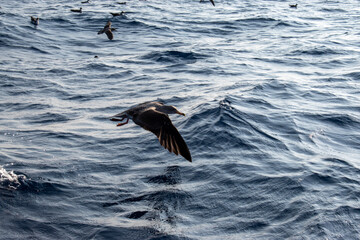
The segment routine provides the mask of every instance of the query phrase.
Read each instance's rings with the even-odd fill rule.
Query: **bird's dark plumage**
[[[72,9],[69,11],[75,12],[82,13],[82,8],[81,7],[78,9]]]
[[[168,106],[158,102],[145,102],[129,109],[126,111],[116,115],[109,120],[116,121],[121,121],[125,119],[132,119],[136,124],[149,131],[156,135],[161,145],[170,152],[176,153],[176,155],[180,154],[182,156],[187,160],[191,162],[192,160],[190,152],[184,140],[176,128],[172,123],[168,115],[174,113],[182,115],[185,115],[172,106]],[[125,125],[128,121],[128,120],[124,123],[119,123],[118,126]]]
[[[210,0],[210,2],[211,2],[214,7],[215,5],[215,4],[214,0]],[[200,0],[201,3],[206,1],[204,0]]]
[[[31,23],[35,25],[38,25],[39,23],[39,17],[35,18],[36,17],[31,16]]]
[[[121,16],[125,14],[125,12],[123,11],[119,12],[114,13],[110,12],[111,15],[115,17],[116,16]]]
[[[112,40],[113,39],[113,35],[112,31],[113,31],[117,30],[115,28],[111,28],[111,23],[109,20],[106,25],[105,24],[104,28],[99,31],[98,34],[103,34],[104,32],[107,36],[109,40]]]

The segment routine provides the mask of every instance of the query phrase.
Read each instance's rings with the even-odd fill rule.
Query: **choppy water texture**
[[[68,0],[52,1],[31,0],[10,1],[0,0],[0,11],[0,239],[360,239],[360,134],[360,47],[360,2],[354,0],[338,1],[326,0],[300,1],[297,9],[289,8],[290,1],[216,0],[216,6],[196,1],[129,0],[124,6],[114,1],[93,0],[88,4]],[[161,148],[155,136],[132,123],[118,128],[106,118],[136,104],[150,100],[160,100],[177,107],[187,116],[172,116],[173,121],[186,141],[193,156],[193,164]],[[113,42],[98,33],[109,19],[116,29]],[[30,23],[30,15],[41,17],[37,27]],[[108,12],[126,11],[126,16],[112,17]],[[70,12],[71,8],[83,7],[83,14]]]

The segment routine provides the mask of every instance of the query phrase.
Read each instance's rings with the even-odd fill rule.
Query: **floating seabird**
[[[121,16],[125,14],[125,12],[124,11],[120,11],[122,12],[114,13],[111,12],[109,13],[115,17],[116,16]]]
[[[79,8],[81,9],[72,9],[69,11],[76,12],[82,13],[82,7]]]
[[[90,0],[85,0],[87,1],[82,1],[81,3],[85,4],[86,3],[90,3]]]
[[[117,29],[115,28],[111,28],[111,23],[112,22],[108,21],[104,28],[98,32],[98,34],[102,34],[105,33],[110,41],[111,40],[113,39],[113,35],[112,31],[114,31]]]
[[[214,7],[215,5],[214,0],[209,0],[213,5]],[[200,0],[200,2],[205,2],[205,0]]]
[[[118,4],[119,4],[123,5],[127,3],[125,2],[118,2]]]
[[[39,23],[39,17],[35,18],[32,16],[31,17],[31,23],[35,25],[38,25]]]
[[[185,114],[179,111],[173,106],[163,104],[159,102],[146,102],[135,106],[129,109],[110,118],[111,121],[122,121],[126,118],[126,122],[118,123],[117,126],[121,126],[127,124],[130,118],[138,125],[147,130],[155,134],[159,140],[160,144],[166,149],[170,152],[174,152],[177,156],[179,154],[192,163],[192,158],[187,145],[178,131],[169,118],[168,114],[179,114],[185,116]]]
[[[290,4],[288,5],[292,8],[297,8],[297,4],[298,6],[297,2],[296,4]]]

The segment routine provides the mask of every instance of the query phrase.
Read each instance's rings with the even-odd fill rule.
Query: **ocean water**
[[[80,1],[0,0],[0,239],[360,239],[360,1],[350,0],[341,1],[333,0],[298,1],[298,8],[290,8],[291,1],[215,0],[216,6],[196,1],[129,0],[121,5],[116,1],[93,0],[85,5]],[[136,104],[155,99],[175,106],[187,115],[170,117],[189,146],[193,159],[192,163],[163,149],[154,135],[131,122],[119,128],[107,118]],[[97,33],[109,19],[116,30],[112,41]],[[30,23],[30,16],[41,17],[38,27]],[[127,12],[124,16],[112,17],[109,12]],[[83,7],[81,15],[69,10]]]

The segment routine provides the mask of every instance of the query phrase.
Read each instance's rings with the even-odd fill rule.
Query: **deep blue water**
[[[352,0],[338,1],[331,0],[299,1],[297,9],[289,8],[290,1],[215,0],[216,6],[196,1],[129,0],[125,6],[113,1],[93,0],[88,4],[67,0],[54,1],[28,0],[12,1],[0,0],[0,239],[360,239],[360,10],[359,1]],[[187,143],[194,159],[192,163],[163,149],[154,135],[131,123],[119,128],[107,118],[136,104],[152,100],[160,100],[176,107],[187,116],[170,116]],[[116,29],[113,42],[98,33],[109,19]],[[37,27],[30,23],[30,15],[41,17]],[[125,16],[113,17],[108,12],[126,11]],[[83,7],[83,14],[73,13],[69,9]]]

